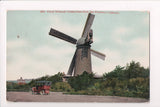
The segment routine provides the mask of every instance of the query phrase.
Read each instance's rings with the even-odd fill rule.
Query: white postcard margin
[[[57,106],[102,106],[115,107],[119,106],[128,107],[128,106],[133,107],[137,106],[138,107],[156,107],[160,106],[160,100],[159,102],[160,96],[160,73],[159,69],[160,69],[159,63],[160,55],[160,24],[160,2],[156,1],[112,1],[114,2],[108,1],[58,1],[27,1],[29,2],[23,1],[3,1],[1,2],[0,3],[0,85],[1,83],[0,90],[0,103],[1,107],[20,107],[37,106],[41,107],[48,106],[46,107]],[[115,11],[149,11],[150,13],[150,94],[150,102],[148,103],[95,103],[45,103],[38,103],[30,102],[26,103],[14,102],[10,102],[6,101],[6,48],[6,16],[7,10],[84,10]]]

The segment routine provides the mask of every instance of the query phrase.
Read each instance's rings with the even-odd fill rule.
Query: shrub
[[[55,84],[52,90],[53,91],[54,90],[55,91],[64,92],[68,92],[73,91],[73,90],[70,85],[66,82],[59,82],[55,83]]]
[[[72,86],[71,87],[75,89],[75,91],[81,90],[85,90],[86,89],[94,84],[94,77],[93,76],[95,75],[91,74],[90,74],[85,71],[84,71],[82,75],[77,75],[79,76],[72,77],[68,79],[68,83]]]

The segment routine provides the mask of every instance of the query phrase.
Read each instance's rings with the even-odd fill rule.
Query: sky
[[[78,39],[81,37],[83,30],[88,14],[87,12],[55,11],[18,11],[8,11],[7,14],[7,73],[6,71],[7,80],[16,80],[21,77],[27,79],[37,78],[42,76],[49,75],[53,75],[62,72],[67,73],[70,64],[76,48],[76,46],[72,44],[49,35],[49,32],[51,27],[60,31],[74,38]],[[93,43],[91,48],[102,53],[106,55],[105,61],[102,60],[96,57],[92,56],[92,68],[93,72],[97,75],[103,75],[104,73],[112,71],[117,65],[124,66],[132,61],[140,62],[140,64],[146,68],[149,67],[149,12],[145,11],[113,11],[115,12],[107,11],[102,12],[92,12],[95,16],[92,27],[93,31]]]

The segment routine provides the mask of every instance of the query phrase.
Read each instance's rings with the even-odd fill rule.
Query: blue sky
[[[77,39],[80,39],[85,23],[88,13],[72,13],[68,12],[62,13],[47,13],[46,10],[44,14],[39,11],[8,11],[7,14],[7,80],[14,80],[20,77],[27,78],[35,78],[46,75],[53,75],[59,72],[63,72],[67,73],[70,63],[76,48],[76,46],[64,41],[48,35],[48,33],[51,27],[56,29]],[[92,26],[93,32],[93,38],[94,42],[92,45],[92,49],[96,50],[106,55],[106,60],[104,61],[92,56],[92,64],[93,72],[98,75],[102,75],[103,73],[112,71],[116,65],[126,66],[125,65],[133,60],[141,63],[141,65],[145,67],[149,67],[149,13],[146,11],[117,11],[115,15],[107,11],[103,13],[95,13],[95,18]],[[19,38],[16,37],[19,36]]]

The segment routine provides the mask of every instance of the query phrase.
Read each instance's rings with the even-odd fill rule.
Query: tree
[[[124,78],[124,68],[126,67],[122,67],[118,65],[119,66],[115,66],[117,67],[112,71],[108,73],[103,74],[103,78],[104,80],[110,78],[116,78],[120,80],[123,80]]]
[[[84,70],[83,74],[73,77],[69,78],[68,81],[68,82],[71,86],[71,87],[75,89],[75,91],[82,90],[84,90],[88,88],[88,87],[93,85],[94,83],[94,74],[90,73],[92,74],[90,74],[85,71]]]
[[[51,81],[52,82],[51,87],[52,88],[53,88],[55,83],[57,82],[61,82],[64,80],[62,78],[64,74],[59,72],[58,73],[52,76],[44,76],[40,78],[32,80],[29,84],[31,88],[32,87],[35,86],[35,82],[38,81]]]
[[[48,78],[47,81],[52,81],[52,85],[53,85],[57,82],[62,82],[64,80],[62,79],[64,74],[59,72],[58,73]]]
[[[149,68],[145,69],[144,67],[141,67],[139,62],[132,61],[132,62],[129,63],[131,64],[127,64],[125,72],[125,77],[128,79],[140,77],[149,77]]]
[[[53,88],[55,91],[58,91],[65,92],[63,91],[68,92],[73,91],[73,90],[70,85],[66,82],[56,82]]]

